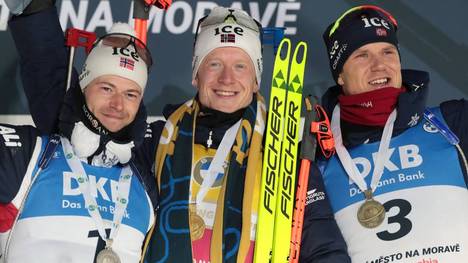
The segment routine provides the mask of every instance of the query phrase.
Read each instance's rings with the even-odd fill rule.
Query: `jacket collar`
[[[428,94],[429,75],[427,72],[414,70],[402,70],[403,85],[406,87],[407,91],[399,96],[397,106],[397,117],[394,126],[393,136],[397,136],[407,129],[416,125],[422,120]],[[365,143],[379,141],[384,128],[370,126],[358,125],[341,120],[342,133],[344,145],[348,147],[356,146]],[[336,85],[328,89],[322,98],[322,104],[328,115],[331,118],[333,110],[338,102],[338,97],[342,92],[341,86]]]

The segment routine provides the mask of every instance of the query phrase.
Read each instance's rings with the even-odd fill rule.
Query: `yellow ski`
[[[307,53],[307,46],[303,41],[298,44],[293,55],[292,62],[290,62],[291,46],[291,41],[285,38],[280,44],[275,60],[273,74],[270,97],[263,164],[259,207],[254,258],[254,263],[277,262],[288,262],[290,247],[292,216],[294,201],[298,142],[304,73]],[[302,59],[298,62],[300,54]],[[290,64],[291,68],[289,73]]]
[[[268,113],[262,172],[261,187],[259,202],[258,218],[256,232],[256,236],[254,258],[254,263],[265,263],[271,260],[273,240],[274,219],[276,210],[277,190],[280,170],[281,142],[283,135],[285,100],[287,90],[287,77],[289,66],[291,43],[289,39],[284,38],[280,44],[275,58]],[[284,52],[284,57],[280,56]]]
[[[281,156],[281,163],[279,177],[279,182],[277,196],[277,204],[274,230],[272,263],[288,263],[289,261],[292,218],[292,214],[294,205],[296,184],[296,166],[298,159],[298,148],[300,128],[303,83],[307,52],[307,44],[301,41],[296,47],[292,58],[288,80],[288,89],[286,101],[286,107],[284,117],[285,121],[282,141]],[[301,60],[299,61],[301,55]]]

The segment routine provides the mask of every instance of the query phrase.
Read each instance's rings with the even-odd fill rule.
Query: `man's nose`
[[[219,78],[219,82],[226,85],[231,84],[233,83],[235,79],[233,69],[232,69],[229,67],[224,67],[221,74]]]
[[[118,94],[113,94],[110,100],[110,106],[114,109],[118,111],[122,111],[123,109],[123,96],[124,95],[116,93]]]
[[[371,55],[371,66],[372,70],[382,70],[384,67],[384,58],[382,56],[376,55]]]

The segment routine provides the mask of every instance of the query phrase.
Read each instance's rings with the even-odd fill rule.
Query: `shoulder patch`
[[[5,146],[10,147],[21,147],[22,145],[20,141],[20,137],[17,133],[16,135],[16,130],[10,127],[0,125],[0,134],[3,138],[3,139]]]

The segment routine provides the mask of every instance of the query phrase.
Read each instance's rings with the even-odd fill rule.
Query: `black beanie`
[[[330,64],[330,68],[334,79],[336,82],[348,57],[357,49],[369,43],[382,42],[387,42],[394,45],[398,49],[398,42],[396,34],[397,28],[397,22],[390,13],[376,6],[370,5],[365,5],[352,8],[347,11],[327,28],[323,35],[323,39],[327,48]]]

